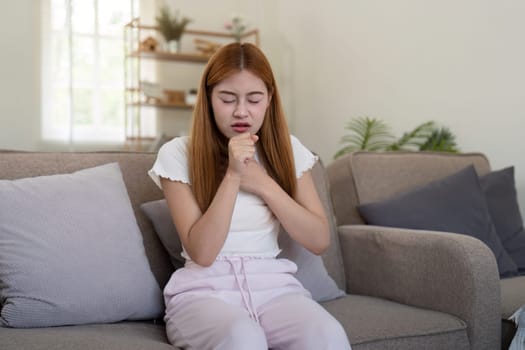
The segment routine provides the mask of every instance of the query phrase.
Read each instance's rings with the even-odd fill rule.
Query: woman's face
[[[263,81],[258,77],[245,69],[232,75],[215,86],[212,91],[211,98],[212,107],[216,124],[220,130],[228,139],[236,135],[248,132],[252,134],[257,133],[262,125],[271,98]]]

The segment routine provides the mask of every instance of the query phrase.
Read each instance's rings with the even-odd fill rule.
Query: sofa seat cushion
[[[26,329],[0,328],[1,349],[6,350],[35,350],[64,349],[87,350],[114,349],[139,350],[177,350],[167,342],[164,325],[138,322],[124,322],[113,324],[102,324]]]
[[[465,323],[457,317],[443,313],[409,306],[373,297],[354,295],[348,295],[342,298],[322,303],[325,308],[341,323],[348,335],[352,345],[352,350],[367,349],[470,349]]]
[[[522,291],[525,291],[525,276],[519,276],[500,280],[501,290],[502,315],[502,319],[507,319],[518,309],[525,304],[525,293]]]

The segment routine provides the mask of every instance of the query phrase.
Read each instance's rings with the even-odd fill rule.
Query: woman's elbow
[[[201,254],[195,253],[193,254],[189,253],[189,255],[192,261],[193,262],[203,267],[210,267],[215,261],[215,257],[210,255],[211,254]]]
[[[203,267],[209,267],[214,263],[214,259],[212,259],[203,257],[201,258],[192,259],[193,262]]]
[[[319,244],[311,250],[313,254],[318,255],[322,255],[329,247],[329,240],[326,241],[328,242],[323,242]]]
[[[327,227],[323,230],[323,234],[319,236],[321,237],[317,243],[311,250],[313,254],[320,255],[322,254],[329,248],[330,244],[330,232],[328,228],[328,225],[325,226]]]

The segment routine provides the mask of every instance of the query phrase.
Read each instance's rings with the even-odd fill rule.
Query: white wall
[[[343,127],[351,118],[365,115],[381,118],[391,125],[398,135],[427,120],[434,120],[449,127],[457,136],[457,142],[463,152],[478,151],[487,154],[494,170],[514,164],[521,207],[525,213],[525,141],[522,135],[525,128],[525,47],[523,43],[525,4],[522,0],[490,1],[431,1],[409,0],[385,1],[376,0],[358,1],[325,0],[318,7],[316,2],[296,0],[275,1],[278,33],[271,37],[279,37],[292,52],[286,54],[293,59],[287,66],[292,72],[281,73],[290,77],[288,92],[292,93],[293,130],[307,145],[318,152],[326,163],[331,161],[334,153],[341,147],[339,140],[346,132]]]
[[[40,26],[40,16],[38,3],[33,0],[20,0],[2,4],[0,14],[0,52],[0,148],[31,150],[36,148],[39,142],[40,132],[40,47],[38,38]]]
[[[327,160],[338,147],[336,138],[318,138],[320,131],[328,135],[341,136],[344,122],[355,116],[366,115],[383,118],[399,132],[406,130],[423,121],[432,119],[447,125],[457,134],[460,147],[465,151],[485,151],[494,163],[507,163],[519,161],[518,153],[525,145],[520,137],[520,126],[525,126],[525,91],[523,87],[525,47],[520,44],[525,27],[522,15],[525,11],[525,3],[519,0],[502,2],[478,1],[395,1],[340,2],[327,0],[320,11],[298,6],[299,1],[281,2],[280,16],[289,30],[289,41],[294,42],[296,51],[296,74],[297,115],[303,122],[297,124],[297,132],[313,140]],[[306,26],[316,20],[327,25],[305,31]]]
[[[344,126],[351,118],[366,115],[383,119],[399,134],[427,120],[433,120],[449,127],[456,135],[461,151],[479,151],[488,155],[494,169],[514,164],[521,207],[525,213],[525,157],[520,156],[525,149],[525,138],[520,136],[525,128],[525,47],[523,43],[525,2],[518,0],[491,1],[487,0],[443,1],[399,0],[395,1],[377,0],[326,0],[322,1],[298,0],[243,0],[226,0],[219,2],[211,0],[156,0],[158,5],[166,1],[194,19],[193,28],[222,30],[223,23],[235,12],[244,13],[253,26],[260,28],[262,45],[274,68],[292,130],[305,144],[320,154],[325,163],[329,163],[334,153],[341,147],[339,140],[345,133]],[[38,147],[40,102],[39,97],[39,70],[38,11],[34,0],[18,0],[3,6],[10,9],[0,14],[0,32],[17,35],[1,35],[0,40],[3,48],[0,59],[0,148],[34,149]]]

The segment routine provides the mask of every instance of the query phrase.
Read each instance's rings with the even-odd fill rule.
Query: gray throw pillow
[[[384,201],[364,204],[357,206],[367,224],[393,227],[451,232],[469,235],[481,240],[491,249],[497,260],[499,272],[502,277],[511,276],[517,274],[517,267],[505,250],[496,232],[491,219],[487,203],[476,172],[472,165],[454,174],[426,185],[398,195]]]
[[[298,267],[296,277],[311,294],[313,299],[320,302],[329,300],[344,296],[346,294],[339,289],[334,281],[328,274],[321,257],[313,254],[289,237],[285,231],[281,231],[279,235],[279,244],[282,250],[281,254],[277,257],[286,258],[295,262]],[[180,254],[182,247],[174,225],[165,199],[143,203],[140,207],[152,222],[156,232],[167,251],[175,268],[182,266],[184,261]]]
[[[181,256],[182,249],[182,245],[179,238],[165,199],[142,203],[140,207],[142,210],[152,223],[157,234],[162,244],[169,254],[173,267],[176,269],[184,266],[185,258]]]
[[[0,180],[0,280],[1,322],[4,327],[42,327],[96,323],[106,323],[127,320],[154,319],[162,315],[164,309],[161,291],[150,269],[146,256],[141,234],[136,221],[118,163],[113,163],[68,174],[62,174],[13,180]]]
[[[514,167],[506,167],[508,168],[492,172],[480,178],[480,182],[486,198],[490,214],[497,233],[505,249],[517,266],[520,274],[525,274],[525,230],[523,226],[523,222],[517,198],[517,193],[515,184]]]
[[[309,251],[290,237],[286,231],[281,230],[278,237],[279,245],[282,250],[277,258],[285,258],[294,262],[299,267],[295,275],[301,283],[311,294],[313,299],[319,302],[327,301],[345,296],[347,294],[340,289],[328,273],[324,264],[322,257],[314,254]]]

